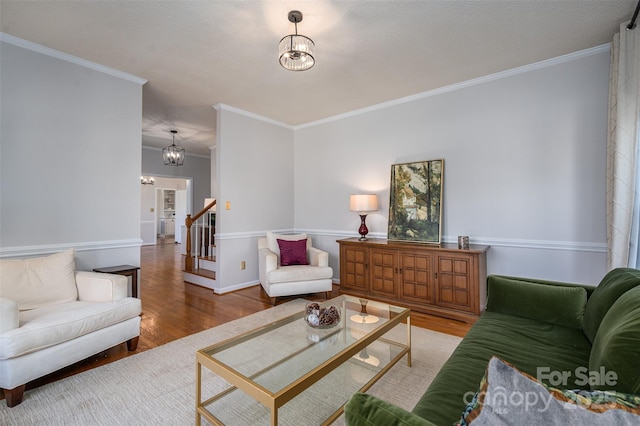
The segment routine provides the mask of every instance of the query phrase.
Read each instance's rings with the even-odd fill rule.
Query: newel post
[[[192,245],[191,238],[191,228],[193,221],[191,217],[191,214],[187,214],[185,221],[186,229],[186,250],[185,267],[185,271],[193,271],[193,259],[191,255],[191,249]]]

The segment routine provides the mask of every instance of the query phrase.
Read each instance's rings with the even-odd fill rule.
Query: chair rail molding
[[[0,258],[12,258],[45,255],[60,252],[72,248],[79,252],[105,250],[110,249],[133,248],[140,248],[143,242],[142,239],[137,238],[133,239],[116,240],[83,242],[74,242],[58,244],[11,247],[0,247]]]
[[[518,248],[548,250],[578,251],[583,252],[606,253],[607,249],[607,242],[598,243],[590,242],[568,241],[536,240],[481,237],[476,237],[470,236],[470,243],[474,244],[498,247]],[[314,229],[295,229],[295,233],[305,233],[309,235],[313,235],[340,238],[359,237],[358,232],[334,230]],[[375,232],[367,234],[370,238],[387,239],[387,234],[382,232]],[[457,243],[457,236],[442,236],[442,243]]]

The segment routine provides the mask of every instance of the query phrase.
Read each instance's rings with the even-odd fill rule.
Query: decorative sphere
[[[313,314],[308,315],[307,320],[309,324],[315,326],[319,325],[319,319],[318,315],[311,313]]]

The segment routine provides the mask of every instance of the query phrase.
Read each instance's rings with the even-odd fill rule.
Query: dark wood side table
[[[130,265],[118,265],[118,266],[95,268],[93,270],[94,272],[115,274],[132,277],[132,297],[138,297],[138,286],[137,281],[139,267],[134,266]]]

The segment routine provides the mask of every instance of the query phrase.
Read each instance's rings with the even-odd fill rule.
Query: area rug
[[[301,310],[306,302],[298,299],[175,341],[94,369],[27,391],[23,403],[13,408],[7,408],[4,401],[0,401],[0,425],[187,425],[195,423],[195,351]],[[403,358],[367,392],[409,410],[413,407],[444,363],[460,342],[460,338],[412,326],[412,368],[408,367]],[[223,390],[226,385],[223,380],[208,373],[202,380],[207,383],[205,392]],[[296,420],[296,424],[318,424],[315,420],[304,421]],[[236,424],[245,425],[248,420],[240,415]],[[333,424],[344,425],[344,415]],[[399,325],[397,333],[406,333]]]

